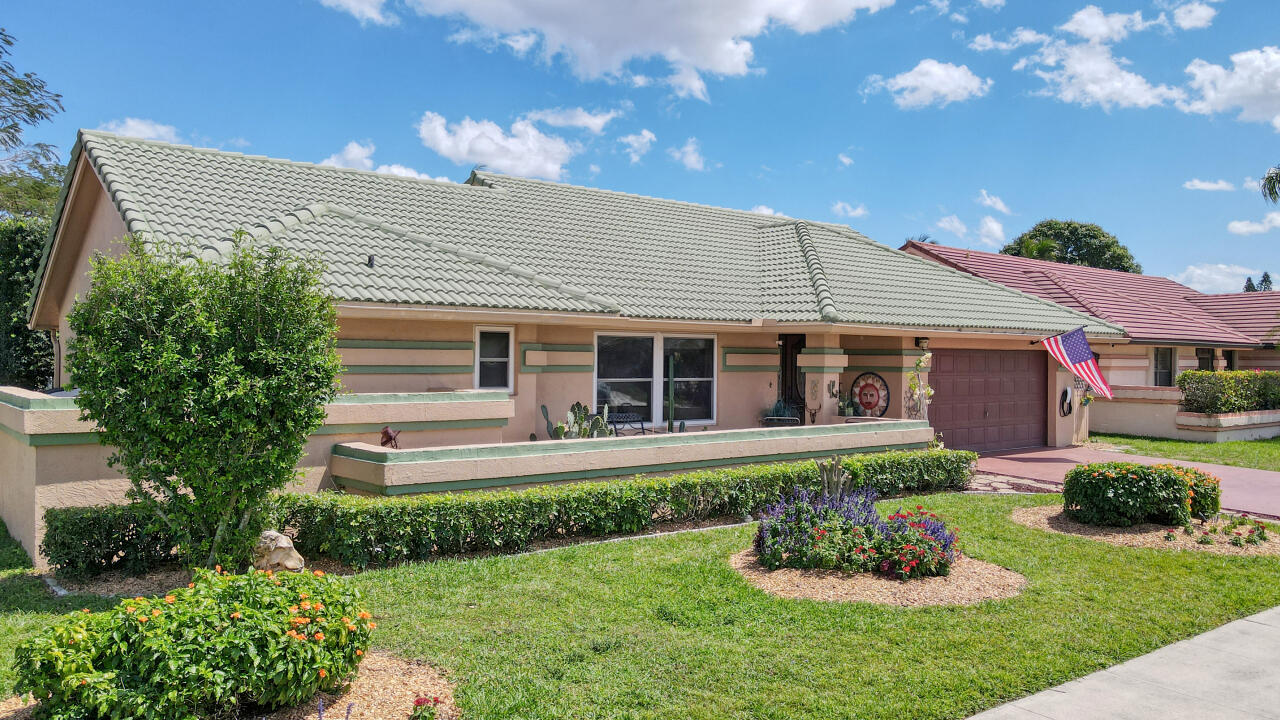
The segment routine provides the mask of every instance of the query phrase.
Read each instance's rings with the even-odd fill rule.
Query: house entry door
[[[798,358],[805,345],[805,334],[780,334],[779,339],[781,344],[779,381],[778,382],[778,399],[787,404],[790,415],[800,419],[801,424],[805,423],[805,404],[804,377],[798,365]]]

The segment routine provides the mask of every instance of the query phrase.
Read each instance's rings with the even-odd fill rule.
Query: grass
[[[1276,471],[1280,471],[1280,438],[1245,441],[1234,441],[1218,443],[1205,443],[1168,439],[1120,435],[1095,434],[1090,435],[1091,441],[1124,446],[1129,453],[1158,457],[1245,467]]]
[[[905,608],[784,600],[757,591],[727,567],[726,559],[750,543],[751,526],[560,549],[540,554],[418,564],[363,573],[354,578],[379,618],[375,645],[437,665],[459,684],[456,698],[468,720],[495,718],[763,718],[962,718],[1015,697],[1035,692],[1280,603],[1280,558],[1245,558],[1163,550],[1117,548],[1103,543],[1032,530],[1007,519],[1015,506],[1061,502],[1060,496],[933,495],[921,500],[961,528],[966,552],[1026,574],[1030,587],[1018,598],[964,608]],[[85,600],[50,600],[27,570],[12,569],[0,589],[0,686],[13,681],[8,659],[15,644],[62,612],[82,607]],[[886,512],[917,501],[907,498],[881,507]]]
[[[1028,529],[1007,519],[1017,505],[1060,502],[1060,496],[946,496],[930,496],[925,502],[963,528],[962,538],[968,553],[1027,575],[1030,587],[1018,598],[967,608],[910,609],[778,599],[753,589],[726,566],[726,557],[748,545],[752,528],[727,529],[627,542],[567,548],[543,554],[418,565],[367,573],[357,579],[382,618],[376,643],[404,655],[434,662],[460,683],[457,698],[467,718],[961,718],[1019,696],[1041,690],[1280,603],[1280,558],[1239,558],[1160,550],[1130,549]]]

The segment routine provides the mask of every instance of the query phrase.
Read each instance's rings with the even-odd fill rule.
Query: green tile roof
[[[466,184],[444,183],[133,139],[94,131],[81,131],[72,160],[85,153],[131,231],[158,238],[194,240],[211,255],[225,251],[235,230],[244,229],[263,241],[321,254],[331,267],[326,279],[339,300],[617,314],[628,317],[717,321],[829,322],[919,328],[1053,332],[1084,326],[1092,334],[1121,335],[1121,329],[1092,317],[881,245],[842,225],[798,221],[741,211],[475,171]]]

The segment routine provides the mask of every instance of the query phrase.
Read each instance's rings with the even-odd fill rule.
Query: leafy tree
[[[1259,291],[1253,280],[1251,276],[1246,278],[1245,283],[1243,287],[1243,292],[1249,293]]]
[[[906,238],[906,242],[915,242],[925,244],[939,244],[927,233],[922,233],[915,236],[910,236]]]
[[[119,258],[97,257],[91,263],[89,292],[72,308],[68,320],[73,333],[66,362],[70,381],[80,390],[77,399],[82,418],[97,423],[102,443],[113,447],[110,464],[121,469],[131,482],[130,496],[154,509],[158,524],[174,534],[184,560],[190,564],[242,566],[263,524],[262,505],[268,495],[294,479],[306,438],[324,422],[324,404],[334,397],[341,365],[336,349],[336,312],[321,284],[321,262],[252,244],[239,232],[224,262],[203,259],[181,246],[162,244],[148,248],[138,237],[130,240]]]
[[[63,109],[60,95],[49,90],[44,80],[33,73],[18,73],[9,59],[15,40],[4,28],[0,28],[0,152],[5,153],[0,159],[0,168],[6,171],[36,163],[47,163],[56,160],[54,147],[43,143],[25,144],[22,135],[25,127],[32,127],[48,120]]]
[[[1097,225],[1070,221],[1044,220],[1003,247],[1000,253],[1071,264],[1136,273],[1141,273],[1141,267],[1135,260],[1130,251],[1113,236]]]
[[[1273,286],[1272,279],[1268,271],[1264,271],[1257,286],[1258,291],[1268,292],[1273,290]]]
[[[51,218],[61,188],[62,180],[67,168],[60,163],[35,161],[25,166],[0,172],[0,217]]]
[[[48,227],[47,223],[38,219],[13,218],[0,221],[0,324],[0,385],[14,385],[30,389],[46,388],[52,379],[53,347],[48,333],[27,329],[27,305]]]
[[[1269,170],[1261,182],[1261,190],[1263,197],[1272,203],[1280,203],[1280,164]]]

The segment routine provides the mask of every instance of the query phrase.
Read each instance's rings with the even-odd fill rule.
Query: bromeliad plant
[[[83,720],[87,718],[146,718],[184,720],[224,715],[239,708],[274,708],[302,704],[318,691],[329,691],[349,683],[366,651],[375,624],[346,580],[326,577],[322,572],[279,575],[260,571],[238,576],[200,569],[190,585],[160,598],[133,598],[106,612],[70,614],[18,648],[15,653],[16,691],[40,701],[41,716],[52,720]]]
[[[878,494],[872,489],[863,489],[840,497],[797,489],[787,498],[766,508],[762,516],[755,540],[755,549],[760,563],[770,570],[786,567],[808,569],[835,569],[853,572],[877,572],[902,580],[926,576],[946,575],[960,554],[956,532],[922,506],[906,511],[900,510],[883,520],[874,506]]]

